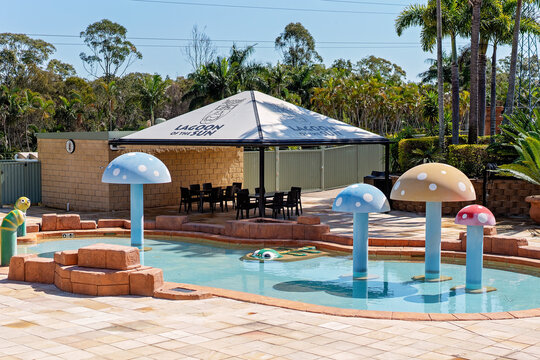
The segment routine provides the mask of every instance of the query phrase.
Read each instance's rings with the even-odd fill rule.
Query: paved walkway
[[[420,239],[424,238],[425,215],[399,211],[392,211],[385,214],[370,213],[370,236],[380,238],[397,238]],[[320,216],[322,222],[330,225],[331,231],[335,233],[352,235],[352,214],[333,212],[331,208],[333,200],[342,189],[336,189],[327,191],[307,193],[302,195],[304,213]],[[513,236],[525,238],[530,242],[540,244],[540,227],[527,217],[519,218],[498,218],[497,230],[500,235]],[[214,223],[222,223],[235,218],[236,212],[231,209],[227,212],[216,211],[213,215],[206,209],[206,213],[190,212],[190,221]],[[442,226],[442,238],[447,239],[457,239],[460,231],[465,231],[465,226],[455,225],[453,217],[443,217]],[[130,219],[130,211],[116,211],[114,212],[92,212],[80,213],[82,220],[96,220],[102,218],[119,218]],[[152,219],[159,215],[177,215],[179,209],[175,206],[145,209],[145,218]],[[54,212],[59,214],[65,211],[43,207],[32,206],[28,211],[29,221],[41,221],[42,214]],[[12,209],[8,207],[0,208],[0,219]]]
[[[133,296],[97,298],[63,293],[51,285],[36,285],[8,282],[0,275],[0,359],[261,359],[456,359],[540,359],[540,318],[488,321],[440,322],[416,322],[347,318],[301,312],[219,298],[195,301],[173,301]]]

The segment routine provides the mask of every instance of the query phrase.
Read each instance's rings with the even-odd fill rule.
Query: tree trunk
[[[451,38],[452,48],[452,68],[451,66],[452,74],[452,144],[459,144],[460,115],[459,110],[460,105],[459,84],[459,71],[457,61],[457,53],[456,38],[453,34]]]
[[[478,139],[478,82],[478,55],[479,41],[480,19],[480,11],[482,0],[472,0],[472,17],[471,42],[470,79],[471,77],[470,86],[470,108],[469,123],[468,144],[476,144]]]
[[[494,41],[493,48],[492,60],[491,79],[491,93],[490,98],[491,96],[490,111],[490,143],[494,143],[494,136],[496,132],[496,77],[497,67],[496,63],[497,43],[498,42]]]
[[[437,0],[437,63],[438,85],[438,110],[439,132],[439,148],[442,149],[444,148],[444,138],[445,130],[443,100],[444,93],[443,82],[443,75],[442,52],[442,27],[441,4],[441,0]]]
[[[514,27],[512,44],[509,75],[508,84],[508,89],[504,111],[505,115],[510,115],[513,113],[514,99],[515,85],[516,75],[517,55],[518,49],[520,24],[522,4],[522,0],[517,0],[517,4]],[[504,123],[506,121],[503,119]]]
[[[486,61],[487,63],[486,55],[488,44],[487,40],[480,39],[479,49],[478,72],[478,102],[479,106],[478,115],[478,136],[485,136],[485,126],[486,104]]]

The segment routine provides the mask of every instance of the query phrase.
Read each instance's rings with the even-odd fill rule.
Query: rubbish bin
[[[385,188],[385,172],[383,171],[372,171],[371,175],[365,176],[364,179],[364,183],[369,184],[374,186],[384,193],[385,193],[386,189]]]

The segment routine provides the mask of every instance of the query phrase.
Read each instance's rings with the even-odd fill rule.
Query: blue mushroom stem
[[[368,268],[368,223],[369,213],[354,213],[353,216],[353,277],[363,277],[367,276]]]
[[[426,222],[425,245],[425,279],[438,279],[440,276],[441,248],[441,202],[426,202]]]
[[[466,261],[466,290],[477,290],[482,288],[482,279],[483,257],[483,226],[476,226],[468,225],[467,228]]]
[[[144,236],[144,216],[143,193],[143,184],[131,184],[130,188],[131,198],[131,246],[141,249],[143,248]]]

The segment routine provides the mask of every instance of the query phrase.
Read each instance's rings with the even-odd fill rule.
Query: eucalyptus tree
[[[11,88],[16,87],[23,87],[27,86],[26,80],[34,68],[38,67],[45,63],[51,54],[56,50],[53,45],[43,40],[31,38],[24,34],[4,33],[0,33],[0,82],[5,85]]]
[[[80,36],[89,49],[90,53],[81,52],[79,56],[83,62],[84,69],[91,75],[97,78],[101,75],[106,83],[110,82],[117,76],[123,75],[127,68],[135,61],[142,58],[142,54],[137,50],[134,44],[127,40],[126,36],[127,32],[126,28],[119,24],[103,18],[101,21],[90,24],[85,30],[80,33]]]
[[[451,54],[452,62],[451,70],[452,76],[452,127],[453,131],[452,136],[452,143],[457,144],[459,140],[459,126],[460,122],[459,115],[459,96],[460,92],[458,60],[458,53],[456,39],[464,33],[464,23],[466,22],[467,10],[467,6],[466,2],[457,0],[441,0],[442,27],[442,35],[450,37],[452,50]],[[436,34],[437,30],[436,19],[436,0],[429,0],[427,5],[419,4],[410,5],[403,10],[395,20],[396,33],[400,36],[406,28],[417,26],[421,26],[420,42],[424,51],[432,51],[436,43]]]
[[[279,35],[275,40],[275,48],[281,50],[285,64],[290,65],[293,67],[298,67],[306,65],[310,65],[316,62],[322,62],[322,59],[315,49],[315,41],[313,37],[307,29],[299,22],[297,23],[290,23],[285,27],[284,32]]]

